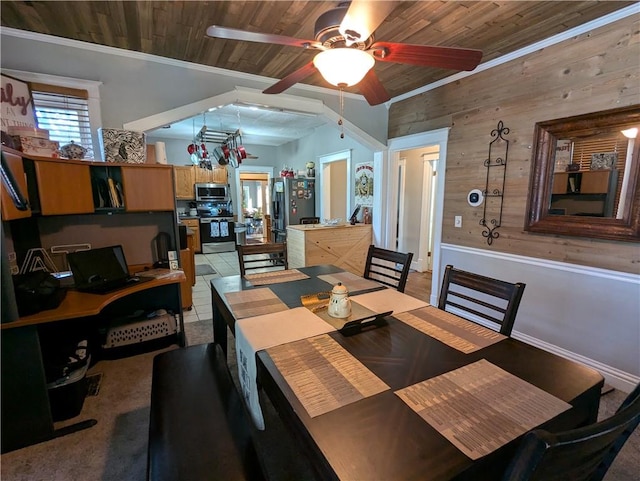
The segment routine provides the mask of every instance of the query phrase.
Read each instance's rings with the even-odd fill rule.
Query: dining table
[[[239,358],[239,371],[247,359],[256,369],[238,373],[258,389],[258,403],[267,396],[313,468],[318,479],[345,480],[499,480],[510,462],[525,431],[539,427],[555,432],[596,422],[604,378],[593,369],[431,306],[427,303],[343,271],[334,265],[321,265],[284,271],[280,274],[260,276],[228,276],[211,280],[214,341],[227,350],[227,327],[235,335],[237,347],[241,338],[257,343],[256,351]],[[330,291],[335,280],[343,280],[349,290],[354,316],[363,310],[372,315],[363,324],[349,324],[348,329],[328,318],[322,304],[306,304],[308,299]],[[259,429],[270,426],[259,426],[260,415],[253,419]],[[243,392],[250,408],[250,396]]]

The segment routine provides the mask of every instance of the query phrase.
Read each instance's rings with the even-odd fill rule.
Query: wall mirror
[[[535,127],[531,177],[525,230],[532,232],[628,241],[640,241],[640,190],[639,186],[640,118],[640,105],[537,123]]]

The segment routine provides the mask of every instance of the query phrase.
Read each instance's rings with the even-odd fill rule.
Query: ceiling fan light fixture
[[[362,50],[351,48],[333,48],[319,53],[314,58],[313,63],[326,81],[333,85],[342,87],[355,85],[362,80],[369,70],[374,66],[375,60],[370,54]]]

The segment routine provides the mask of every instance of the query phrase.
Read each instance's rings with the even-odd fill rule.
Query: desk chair
[[[536,480],[555,481],[567,480],[578,481],[601,481],[623,445],[640,422],[640,383],[625,400],[613,416],[605,420],[584,427],[553,434],[539,428],[526,434],[504,476],[502,481],[532,481]]]
[[[300,224],[319,224],[320,220],[319,217],[304,217],[300,218]]]
[[[404,292],[408,277],[413,253],[402,253],[380,248],[370,245],[367,256],[363,277],[373,280],[394,288],[400,292]]]
[[[245,275],[247,271],[260,270],[260,272],[265,272],[288,268],[286,253],[286,243],[264,243],[260,244],[237,245],[240,272],[241,276]]]
[[[488,320],[498,325],[500,333],[506,336],[510,336],[518,309],[526,284],[522,283],[511,283],[456,269],[451,265],[446,265],[443,281],[439,299],[438,308],[444,310],[450,306]]]

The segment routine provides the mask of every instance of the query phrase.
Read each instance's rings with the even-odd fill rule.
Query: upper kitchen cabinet
[[[175,186],[176,199],[183,200],[195,200],[195,191],[194,187],[195,179],[195,166],[173,166]]]
[[[125,211],[129,212],[152,211],[170,211],[175,210],[175,200],[171,166],[165,165],[142,165],[138,166],[130,164],[122,167],[122,178],[124,190],[124,201]]]
[[[223,184],[228,184],[228,172],[226,167],[214,167],[212,171],[213,175],[212,176],[212,183]]]
[[[91,182],[90,166],[79,163],[72,163],[65,161],[34,160],[34,167],[36,175],[40,205],[40,214],[46,215],[85,214],[94,212],[94,206]]]
[[[27,184],[21,156],[10,152],[3,151],[4,155],[3,169],[8,170],[7,175],[11,180],[12,185],[10,192],[4,182],[0,182],[1,209],[2,217],[5,221],[24,218],[31,216],[31,210],[28,203],[27,192]]]
[[[195,175],[195,183],[215,183],[226,184],[228,183],[227,174],[227,168],[220,166],[216,167],[214,166],[212,170],[204,169],[194,165]]]

